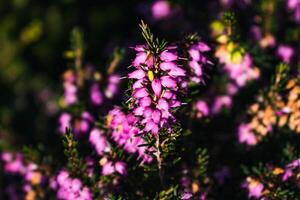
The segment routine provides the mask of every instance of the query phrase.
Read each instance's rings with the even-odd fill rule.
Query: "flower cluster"
[[[238,87],[242,87],[246,85],[247,82],[258,78],[259,76],[259,69],[255,67],[253,67],[252,59],[249,53],[245,53],[243,48],[238,47],[237,45],[232,42],[227,43],[227,42],[223,44],[217,49],[215,56],[219,59],[220,63],[224,64],[224,68],[225,70],[228,74],[230,79],[234,81],[234,82]]]
[[[69,70],[65,72],[63,76],[64,82],[64,103],[67,107],[68,106],[75,104],[78,100],[77,94],[78,90],[77,86],[76,85],[76,76],[74,71],[70,70]]]
[[[203,82],[204,72],[204,67],[209,64],[212,65],[212,62],[208,60],[207,56],[204,53],[208,51],[210,51],[210,47],[206,44],[203,42],[199,41],[194,44],[190,45],[190,46],[188,49],[189,60],[188,63],[190,70],[187,71],[189,72],[188,77],[190,82],[199,83]]]
[[[294,51],[292,47],[288,45],[279,45],[277,50],[277,54],[282,61],[289,64],[290,63],[294,53]]]
[[[262,199],[259,197],[261,197],[264,190],[264,185],[262,183],[255,179],[251,177],[247,177],[245,182],[242,185],[242,187],[248,190],[248,195],[249,199],[251,198],[258,199]]]
[[[97,154],[101,156],[102,155],[106,152],[110,152],[108,151],[110,150],[108,142],[105,136],[104,135],[103,131],[100,129],[95,128],[90,132],[89,141],[95,148],[97,153]]]
[[[66,128],[68,128],[72,127],[74,132],[76,135],[85,134],[91,129],[93,122],[94,124],[94,119],[92,115],[89,112],[85,111],[81,113],[82,114],[78,117],[72,116],[72,115],[66,112],[61,113],[61,114],[58,121],[59,121],[59,132],[63,134],[65,133]]]
[[[52,189],[57,190],[57,197],[58,199],[67,200],[72,200],[76,199],[81,200],[91,200],[92,196],[91,192],[89,188],[83,185],[82,181],[76,178],[72,178],[67,171],[63,170],[57,174],[57,175],[51,182],[51,187]]]
[[[137,53],[135,58],[132,63],[132,65],[135,69],[134,71],[128,74],[128,78],[134,80],[132,97],[133,101],[133,111],[135,115],[140,118],[139,123],[144,126],[144,132],[150,132],[156,136],[161,128],[170,128],[171,124],[175,122],[174,116],[172,113],[172,109],[176,108],[182,105],[177,95],[181,87],[185,87],[181,84],[183,79],[186,75],[186,71],[177,65],[178,56],[175,51],[176,47],[168,47],[157,55],[155,55],[149,50],[147,46],[137,46],[135,49]]]
[[[14,154],[7,152],[3,152],[1,155],[1,160],[4,164],[4,171],[9,174],[15,176],[21,176],[23,181],[23,186],[22,188],[26,199],[34,199],[38,197],[37,192],[39,191],[35,191],[34,188],[38,185],[44,184],[46,181],[46,176],[44,176],[38,168],[38,167],[39,166],[34,163],[27,163],[25,162],[22,154],[18,153],[14,155]]]
[[[105,157],[103,157],[100,161],[99,163],[102,167],[102,175],[106,176],[112,174],[116,172],[120,174],[121,175],[126,175],[127,173],[126,164],[124,162],[120,161],[118,161],[114,163],[111,161],[110,161]]]
[[[152,157],[146,153],[147,149],[146,147],[138,146],[145,143],[143,139],[138,135],[141,131],[136,125],[138,119],[132,114],[125,114],[119,109],[121,108],[115,108],[109,112],[107,116],[107,127],[111,129],[112,131],[112,139],[127,152],[132,154],[136,153],[138,154],[138,158],[142,160],[142,163],[146,162],[147,163],[151,162],[152,161]]]
[[[300,132],[299,119],[299,102],[300,88],[297,79],[291,79],[284,86],[284,91],[276,92],[271,89],[268,93],[268,98],[270,98],[270,101],[263,101],[264,99],[261,95],[258,99],[258,102],[251,105],[249,109],[250,114],[252,117],[249,123],[242,123],[239,127],[238,133],[239,141],[248,145],[255,145],[259,141],[271,131],[272,131],[274,126],[281,127],[287,127],[291,130],[296,132]]]
[[[166,18],[170,16],[172,12],[171,6],[169,2],[166,0],[158,0],[152,3],[151,9],[152,15],[155,20],[161,20]]]

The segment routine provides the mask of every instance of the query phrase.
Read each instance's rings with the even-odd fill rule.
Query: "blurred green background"
[[[86,51],[85,60],[97,65],[106,61],[113,51],[114,47],[127,45],[130,36],[137,27],[138,20],[137,9],[138,1],[97,1],[53,0],[49,1],[29,0],[0,0],[0,92],[0,146],[6,148],[8,143],[13,144],[34,144],[46,139],[55,133],[55,118],[57,109],[55,103],[58,93],[62,92],[61,75],[67,68],[66,61],[63,56],[63,52],[69,49],[70,44],[69,39],[71,30],[76,26],[80,27],[85,35]]]

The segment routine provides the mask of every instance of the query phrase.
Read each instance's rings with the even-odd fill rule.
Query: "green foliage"
[[[199,177],[203,180],[207,177],[207,170],[209,159],[209,157],[207,149],[203,148],[199,148],[198,150],[197,148],[196,154],[198,158],[197,157],[197,161]]]
[[[154,54],[157,54],[164,50],[166,48],[167,42],[163,40],[161,42],[158,38],[154,38],[154,36],[147,24],[144,23],[142,19],[139,25],[142,31],[142,35],[144,38],[148,46],[150,51]]]
[[[176,186],[172,186],[167,189],[163,190],[160,192],[159,193],[155,198],[155,200],[175,200],[180,199],[179,197],[180,195],[178,193],[178,185],[174,185]]]
[[[79,142],[75,141],[74,136],[71,130],[72,129],[67,128],[66,131],[66,132],[63,136],[63,143],[65,150],[64,149],[64,153],[67,157],[68,161],[67,167],[68,165],[68,169],[72,176],[77,177],[82,177],[84,181],[85,180],[87,179],[86,168],[86,166],[82,159],[79,155],[78,150],[78,143]]]

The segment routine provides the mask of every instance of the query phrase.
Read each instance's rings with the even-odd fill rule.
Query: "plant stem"
[[[160,181],[162,186],[164,186],[163,172],[162,165],[162,161],[160,147],[160,141],[159,134],[157,134],[156,139],[156,145],[157,153],[156,151],[157,166],[158,168]]]
[[[83,78],[82,63],[82,49],[78,48],[75,51],[75,63],[74,63],[77,74],[77,84],[80,88],[83,84],[83,82],[84,76]]]

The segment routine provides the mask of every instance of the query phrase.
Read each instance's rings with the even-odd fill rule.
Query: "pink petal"
[[[139,70],[134,71],[130,73],[129,73],[128,77],[132,79],[141,79],[145,77],[145,72],[143,70],[139,69]]]
[[[185,71],[182,69],[178,67],[174,67],[174,69],[173,67],[169,73],[169,75],[174,76],[185,76]]]
[[[137,89],[136,89],[133,96],[136,98],[142,98],[148,96],[148,93],[146,89],[144,88],[139,88]]]
[[[137,53],[136,57],[133,62],[132,65],[136,67],[143,63],[145,63],[145,62],[147,58],[147,54],[144,52],[141,52]]]
[[[169,108],[169,105],[167,101],[165,99],[161,98],[161,100],[160,98],[157,105],[159,109],[166,110],[166,112]]]
[[[160,64],[160,68],[165,71],[173,69],[177,67],[175,63],[171,62],[163,62]]]
[[[155,123],[159,123],[159,122],[161,118],[161,112],[158,110],[154,110],[152,113],[152,118]]]
[[[158,97],[161,95],[162,89],[161,81],[158,79],[154,79],[151,84],[153,90],[155,95]]]
[[[175,88],[177,85],[176,81],[172,78],[168,76],[165,76],[161,77],[161,82],[164,87],[171,88]]]
[[[151,105],[151,101],[152,102],[150,97],[145,97],[141,99],[139,103],[140,106],[142,107],[146,107]]]
[[[160,56],[161,60],[167,62],[169,62],[174,61],[178,59],[178,56],[174,53],[169,52],[167,51],[163,51]]]

